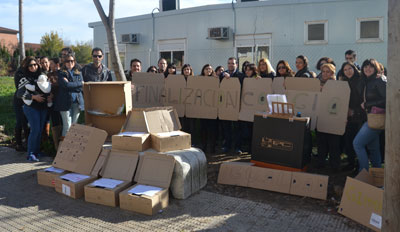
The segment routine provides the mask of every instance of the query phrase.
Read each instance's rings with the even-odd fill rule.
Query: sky
[[[66,45],[72,45],[78,42],[83,42],[92,41],[93,33],[93,29],[88,27],[88,23],[92,22],[101,21],[100,17],[92,0],[24,0],[23,8],[24,14],[24,39],[25,43],[40,43],[41,37],[47,33],[55,30],[63,40]],[[151,13],[153,9],[159,7],[159,0],[115,0],[115,19],[119,18],[147,14]],[[1,0],[0,7],[0,27],[4,27],[16,30],[19,30],[18,13],[18,0]],[[197,6],[213,4],[230,3],[232,0],[180,0],[180,9]],[[109,0],[100,0],[106,15],[108,15],[108,6]]]

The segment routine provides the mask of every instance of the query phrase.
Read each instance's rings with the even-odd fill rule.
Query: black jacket
[[[304,67],[304,68],[298,71],[295,75],[295,77],[313,78],[313,76],[311,72],[309,71],[308,67]]]
[[[380,78],[378,78],[374,74],[373,76],[366,78],[365,97],[365,105],[367,112],[370,112],[372,107],[375,106],[381,108],[386,108],[386,77]]]
[[[93,65],[93,63],[91,63],[84,66],[81,71],[82,72],[83,80],[86,82],[90,81],[95,82],[112,81],[112,78],[111,73],[105,65],[101,64],[102,68],[102,69],[101,73],[97,73],[97,67],[96,69]]]
[[[79,106],[80,110],[84,110],[84,101],[82,91],[83,93],[83,82],[82,84],[83,79],[81,74],[76,67],[73,69],[73,73],[72,77],[68,70],[60,70],[58,74],[58,86],[59,86],[57,95],[55,96],[54,103],[54,111],[66,111],[70,110],[73,102],[73,95],[75,95]],[[64,80],[65,77],[68,81]]]
[[[355,75],[351,78],[343,77],[343,81],[347,81],[349,85],[350,89],[350,93],[349,108],[353,111],[352,115],[348,117],[348,121],[356,122],[362,122],[366,121],[366,114],[365,110],[362,109],[361,105],[364,100],[363,90],[364,88],[365,82],[360,78],[362,77],[358,76]]]

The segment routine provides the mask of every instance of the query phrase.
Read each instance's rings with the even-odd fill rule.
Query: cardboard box
[[[151,143],[150,136],[146,122],[145,115],[143,109],[133,109],[128,115],[126,120],[124,124],[121,129],[120,133],[112,136],[112,144],[113,148],[122,150],[141,151],[146,150],[151,147]]]
[[[110,136],[119,133],[120,130],[126,119],[127,115],[132,108],[131,82],[127,81],[113,81],[111,82],[85,82],[84,87],[85,115],[85,124],[101,129],[106,131]]]
[[[55,188],[55,179],[61,175],[68,173],[67,171],[61,169],[53,168],[55,167],[51,167],[41,170],[37,171],[37,180],[39,185],[41,185]]]
[[[119,193],[123,190],[130,186],[131,186],[133,177],[136,169],[139,157],[138,152],[130,151],[124,151],[112,149],[107,161],[102,172],[102,178],[93,182],[89,184],[84,187],[85,195],[85,201],[93,203],[105,205],[114,207],[119,205]]]
[[[111,151],[111,146],[106,146],[108,147],[103,146],[102,150],[95,164],[95,165],[92,170],[91,175],[92,176],[98,176],[103,169],[107,159]]]
[[[140,171],[136,174],[138,177],[138,183],[135,185],[123,191],[119,194],[120,206],[123,209],[132,211],[148,215],[152,215],[167,207],[169,200],[169,194],[168,190],[170,185],[175,163],[175,159],[171,156],[163,154],[150,153],[146,152],[141,158],[142,159]],[[160,187],[162,191],[159,191],[152,196],[144,195],[137,195],[128,192],[139,185],[143,185]]]
[[[163,152],[176,150],[187,149],[191,147],[191,135],[187,133],[180,131],[181,127],[178,115],[175,109],[171,107],[161,107],[157,108],[152,108],[144,109],[144,116],[147,127],[151,135],[151,140],[152,148],[158,151]]]
[[[98,129],[93,127],[86,126],[78,124],[74,124],[70,127],[69,131],[65,137],[58,150],[55,158],[52,165],[57,168],[63,169],[69,171],[86,175],[90,175],[95,164],[100,154],[103,144],[107,137],[107,133],[103,130]]]
[[[72,175],[80,175],[82,174],[73,173],[69,173],[65,175],[60,176],[55,179],[55,189],[56,191],[74,199],[78,199],[84,196],[84,186],[89,183],[98,178],[95,176],[82,175],[87,177],[85,179],[69,178]],[[67,180],[67,175],[68,175],[68,179]]]
[[[327,195],[328,181],[328,176],[316,175],[314,174],[286,171],[253,166],[253,163],[233,162],[225,162],[221,164],[218,179],[218,184],[223,184],[254,188],[277,192],[310,197],[325,200]]]
[[[382,223],[382,219],[383,197],[384,190],[373,185],[374,183],[373,176],[364,169],[354,178],[347,177],[340,205],[338,211],[341,214],[356,221],[361,224],[375,231],[381,231]]]

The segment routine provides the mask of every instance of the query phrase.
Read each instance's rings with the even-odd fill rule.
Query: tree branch
[[[110,26],[108,22],[109,22],[109,21],[107,16],[106,16],[101,4],[99,1],[100,0],[93,0],[94,3],[98,12],[103,23],[103,24],[108,26],[109,28]]]

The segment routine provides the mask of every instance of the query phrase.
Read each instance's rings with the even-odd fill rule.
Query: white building
[[[269,0],[204,6],[117,19],[115,22],[120,54],[125,69],[129,69],[129,63],[132,58],[141,59],[143,72],[151,65],[156,65],[159,58],[164,56],[168,61],[172,61],[179,67],[185,63],[191,64],[196,74],[199,74],[202,66],[207,63],[211,64],[214,68],[218,65],[226,66],[227,58],[233,56],[238,58],[241,64],[245,59],[256,63],[262,57],[268,57],[274,67],[279,60],[287,60],[294,70],[295,57],[302,54],[308,57],[310,61],[310,68],[315,70],[315,66],[319,58],[326,56],[333,58],[338,67],[344,62],[344,54],[346,50],[351,49],[356,51],[359,65],[367,58],[375,58],[386,66],[388,33],[387,20],[388,4],[387,0]],[[104,49],[107,57],[108,50],[106,32],[102,22],[88,23],[94,32],[94,46]],[[138,40],[133,39],[135,43],[122,43],[122,36],[126,34],[136,34]],[[133,40],[131,35],[127,40]]]

